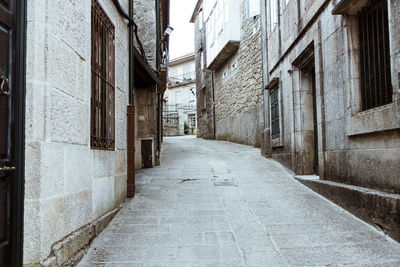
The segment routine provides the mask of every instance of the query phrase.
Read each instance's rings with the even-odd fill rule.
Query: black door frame
[[[318,131],[317,108],[317,102],[316,85],[316,81],[315,64],[310,71],[310,73],[312,77],[312,87],[313,107],[313,116],[314,136],[314,174],[319,175],[319,149],[318,142],[319,138]]]
[[[13,223],[11,233],[11,258],[12,266],[22,266],[23,262],[23,239],[24,217],[24,185],[25,151],[25,97],[26,77],[25,73],[26,65],[26,6],[27,8],[26,0],[17,0],[16,33],[16,53],[15,58],[16,62],[15,75],[15,88],[16,92],[15,107],[15,145],[15,165],[16,169],[15,178],[16,180],[13,195],[13,208],[12,217]]]

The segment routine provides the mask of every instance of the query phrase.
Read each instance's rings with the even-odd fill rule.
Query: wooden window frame
[[[115,150],[115,27],[98,1],[99,0],[92,0],[92,9],[91,22],[92,28],[91,67],[92,77],[91,81],[92,85],[91,94],[91,148],[102,150]]]

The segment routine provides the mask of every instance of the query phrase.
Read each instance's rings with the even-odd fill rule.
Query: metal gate
[[[22,240],[23,218],[23,175],[24,133],[24,103],[25,99],[24,80],[24,73],[25,13],[25,1],[13,0],[0,0],[0,266],[18,266],[22,265]]]

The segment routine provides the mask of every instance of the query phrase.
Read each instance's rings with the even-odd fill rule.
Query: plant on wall
[[[188,124],[186,120],[184,123],[184,134],[187,135],[188,135],[190,130]]]

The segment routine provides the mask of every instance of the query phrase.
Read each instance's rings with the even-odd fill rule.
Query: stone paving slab
[[[79,265],[83,267],[96,266],[260,266],[400,266],[400,245],[372,227],[297,182],[290,173],[276,162],[262,157],[258,149],[227,142],[209,141],[187,137],[165,138],[162,156],[162,165],[156,168],[139,171],[136,176],[137,194],[134,199],[128,201],[124,207],[105,230],[94,240],[87,254]]]

